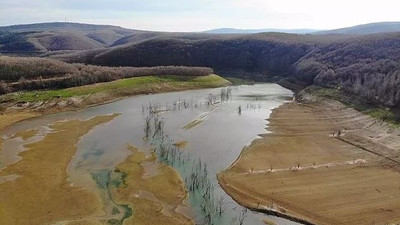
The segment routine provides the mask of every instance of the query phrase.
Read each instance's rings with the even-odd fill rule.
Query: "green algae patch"
[[[125,183],[124,179],[125,175],[123,173],[112,171],[108,169],[103,170],[97,171],[91,173],[92,177],[100,190],[101,196],[103,201],[104,207],[107,212],[105,213],[111,215],[111,218],[107,219],[107,224],[114,225],[122,225],[124,220],[132,215],[132,209],[128,205],[124,204],[116,204],[110,192],[111,188],[116,188],[120,187]]]
[[[129,146],[128,148],[132,153],[125,161],[118,165],[116,171],[120,173],[126,185],[111,186],[112,194],[114,201],[120,205],[125,205],[133,209],[132,215],[124,220],[124,225],[138,224],[145,225],[159,224],[172,225],[190,225],[195,224],[193,220],[182,214],[177,212],[177,207],[186,207],[183,202],[187,197],[187,192],[185,188],[184,183],[178,172],[171,167],[158,162],[154,153],[144,153],[133,147]],[[157,168],[157,174],[150,177],[144,176],[146,170],[142,163],[154,163]],[[125,178],[122,174],[126,174]]]

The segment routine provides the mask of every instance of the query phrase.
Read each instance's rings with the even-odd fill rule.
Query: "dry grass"
[[[269,129],[273,132],[253,142],[251,146],[243,151],[239,159],[227,170],[219,174],[219,180],[224,189],[235,199],[240,203],[248,207],[261,210],[272,209],[281,213],[317,224],[380,224],[395,223],[400,221],[400,175],[397,171],[386,167],[381,157],[342,141],[332,136],[339,128],[337,118],[328,118],[315,108],[294,103],[289,103],[278,108],[271,114]]]
[[[56,132],[48,134],[43,140],[25,146],[28,150],[20,154],[22,160],[14,164],[9,166],[0,172],[0,176],[4,176],[15,174],[21,176],[14,181],[0,184],[0,224],[33,225],[37,225],[53,223],[60,221],[69,221],[91,216],[98,216],[103,214],[101,201],[97,196],[81,187],[72,186],[67,180],[67,175],[66,170],[70,160],[76,150],[76,144],[82,136],[98,125],[105,123],[113,119],[117,115],[111,115],[107,116],[101,116],[85,121],[76,120],[57,123],[51,126]]]

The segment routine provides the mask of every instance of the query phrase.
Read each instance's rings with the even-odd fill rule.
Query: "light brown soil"
[[[49,224],[61,221],[75,220],[83,217],[98,216],[103,214],[101,201],[96,195],[81,187],[76,187],[67,181],[67,174],[66,170],[70,160],[77,148],[76,144],[82,136],[98,125],[106,123],[118,115],[110,115],[108,116],[101,116],[85,121],[76,120],[65,122],[59,122],[49,127],[55,131],[46,135],[43,140],[25,146],[28,150],[19,154],[23,159],[14,164],[10,165],[0,172],[0,176],[7,176],[15,174],[19,176],[15,181],[0,183],[0,224],[36,225]]]
[[[0,115],[0,130],[2,130],[8,126],[17,122],[34,117],[40,114],[32,112],[17,112],[13,111],[11,112]]]
[[[337,102],[324,99],[323,102],[310,102],[306,104],[288,103],[274,110],[269,120],[269,133],[254,141],[251,146],[243,150],[238,160],[229,168],[218,175],[221,186],[239,203],[254,210],[275,212],[315,224],[388,224],[400,222],[400,181],[399,164],[397,159],[400,142],[398,135],[399,131],[388,125],[364,115]]]
[[[0,130],[2,130],[6,128],[6,127],[23,120],[35,117],[38,114],[31,112],[13,112],[15,113],[4,114],[0,115]],[[3,138],[0,138],[0,151],[1,151],[3,147],[2,146],[4,141]]]
[[[188,208],[184,203],[187,197],[187,192],[183,181],[178,172],[171,167],[158,162],[154,153],[146,153],[138,151],[135,147],[129,147],[133,154],[117,167],[120,172],[127,174],[124,185],[113,190],[113,195],[116,202],[120,204],[128,204],[133,210],[133,215],[124,220],[124,225],[136,224],[143,225],[152,225],[156,224],[171,225],[191,225],[195,222],[187,216],[180,213],[178,209]],[[145,170],[144,163],[152,163],[156,167],[157,173],[155,173],[145,176]]]
[[[20,154],[22,160],[6,168],[0,172],[0,224],[50,224],[54,223],[71,225],[90,224],[104,224],[104,206],[100,197],[81,187],[76,187],[67,182],[66,168],[76,149],[75,145],[81,136],[86,133],[94,126],[112,119],[108,117],[100,117],[87,121],[72,121],[65,123],[58,123],[50,128],[56,129],[56,133],[49,134],[41,141],[24,146],[29,150]],[[139,162],[137,167],[131,167],[127,164],[136,159],[128,158],[126,163],[120,165],[128,175],[127,183],[129,187],[116,192],[120,202],[124,202],[135,209],[135,216],[125,220],[123,224],[194,224],[189,215],[183,215],[182,211],[190,214],[190,210],[184,203],[187,197],[183,182],[178,173],[173,168],[157,163],[157,176],[147,177],[133,177],[130,173],[135,175],[143,173],[144,168]],[[1,104],[0,130],[6,130],[8,126],[21,121],[39,116],[63,111],[76,110],[120,100],[125,97],[139,94],[158,93],[203,88],[208,88],[207,84],[198,87],[181,84],[176,85],[156,84],[124,92],[101,92],[77,97],[54,99],[48,101],[27,103],[6,102]],[[37,131],[31,130],[22,132],[15,135],[24,139],[30,138]],[[156,164],[155,155],[150,158],[142,159],[143,163]],[[143,192],[145,197],[132,197],[127,194],[136,193],[139,189]],[[230,83],[227,81],[222,83],[210,84],[210,87],[217,86],[225,86]],[[4,140],[0,137],[0,152]],[[141,182],[138,187],[136,182]],[[183,141],[180,145],[184,146]]]

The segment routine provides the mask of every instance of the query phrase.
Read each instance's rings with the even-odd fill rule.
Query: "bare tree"
[[[240,214],[238,219],[239,223],[239,225],[243,225],[248,213],[248,210],[245,208],[244,207]]]

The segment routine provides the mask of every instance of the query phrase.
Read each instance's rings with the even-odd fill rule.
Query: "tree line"
[[[209,75],[215,73],[212,69],[204,67],[170,66],[142,67],[110,67],[90,65],[80,64],[71,64],[52,59],[29,57],[12,57],[0,56],[0,92],[4,94],[12,91],[63,88],[79,86],[103,82],[107,82],[125,78],[155,75],[159,76],[166,75],[195,76],[200,76]]]
[[[284,79],[307,86],[314,85],[340,89],[360,96],[371,102],[383,105],[387,107],[395,107],[400,105],[400,84],[398,79],[400,58],[400,33],[388,33],[361,36],[331,35],[260,34],[226,38],[211,38],[204,40],[183,40],[176,38],[170,38],[156,39],[111,50],[85,58],[86,62],[106,66],[146,66],[169,65],[202,66],[213,68],[217,73],[224,75],[248,76],[255,79],[274,80]]]

